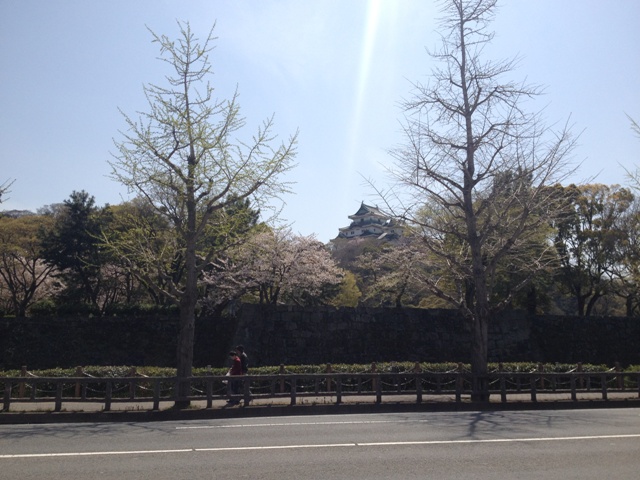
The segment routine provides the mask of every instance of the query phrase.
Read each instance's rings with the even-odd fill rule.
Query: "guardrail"
[[[382,403],[385,396],[402,395],[417,403],[422,403],[427,396],[432,399],[447,396],[459,403],[472,394],[472,375],[467,372],[425,372],[409,371],[405,372],[390,372],[248,375],[233,377],[214,375],[185,378],[132,376],[120,377],[0,377],[0,385],[4,392],[3,411],[9,411],[11,404],[29,402],[52,402],[54,411],[61,411],[65,403],[89,402],[103,404],[103,411],[109,411],[114,403],[136,403],[151,402],[153,410],[159,410],[160,402],[193,401],[206,401],[206,408],[213,408],[213,401],[229,399],[226,382],[230,379],[239,383],[241,393],[233,397],[244,400],[245,405],[254,400],[287,399],[290,405],[296,405],[300,397],[330,397],[330,402],[339,405],[350,396],[368,397],[377,404]],[[625,372],[610,370],[603,372],[582,372],[574,371],[563,373],[531,372],[527,373],[495,372],[488,374],[491,395],[498,395],[504,404],[516,393],[521,400],[523,394],[536,403],[539,395],[552,393],[570,395],[571,401],[578,401],[581,393],[595,393],[605,401],[612,392],[624,392],[640,398],[640,372]],[[178,382],[189,383],[189,397],[178,397]]]

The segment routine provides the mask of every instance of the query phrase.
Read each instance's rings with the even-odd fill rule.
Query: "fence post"
[[[130,382],[129,387],[129,398],[131,399],[135,399],[136,380],[132,379]],[[129,370],[128,375],[130,377],[134,377],[137,375],[137,371],[136,367],[133,367]]]
[[[542,390],[544,390],[545,386],[544,385],[544,376],[543,374],[545,370],[544,366],[542,363],[538,363],[538,365],[537,367],[540,374],[539,379],[539,388]]]
[[[578,373],[578,388],[582,389],[583,387],[584,389],[584,379],[582,375],[583,371],[583,367],[582,362],[580,362],[577,364],[577,368],[576,370]]]
[[[336,380],[336,405],[340,405],[342,402],[342,377],[338,376]]]
[[[377,392],[378,390],[378,380],[376,376],[372,374],[372,390]],[[376,375],[377,371],[377,365],[374,361],[371,365],[371,373]]]
[[[206,394],[207,402],[206,406],[207,410],[212,408],[212,403],[213,389],[212,380],[211,378],[207,378],[206,381]],[[211,376],[212,374],[211,365],[207,365],[206,367],[207,377]]]
[[[498,367],[499,369],[500,380],[499,380],[501,395],[501,402],[503,403],[507,403],[506,385],[504,373],[504,367],[502,362],[500,362]]]
[[[213,405],[212,406],[213,396],[213,390],[212,379],[210,378],[206,378],[206,407],[207,409],[211,409]]]
[[[297,397],[297,379],[295,376],[291,377],[291,389],[290,396],[291,400],[290,402],[291,406],[296,405]]]
[[[56,389],[55,400],[54,411],[56,412],[60,412],[62,407],[63,380],[62,379],[58,379],[56,383]]]
[[[415,361],[414,370],[415,375],[416,395],[416,401],[419,405],[422,401],[422,379],[420,363]]]
[[[462,399],[461,398],[463,387],[463,381],[464,383],[463,374],[463,364],[458,362],[457,368],[457,372],[455,384],[456,391],[455,392],[455,401],[459,403]]]
[[[74,395],[76,398],[80,397],[82,393],[81,389],[82,385],[78,380],[75,385],[75,390]],[[79,378],[83,376],[83,370],[81,366],[77,366],[75,372],[75,376]]]
[[[607,374],[602,372],[601,377],[602,400],[607,400]]]
[[[371,368],[372,374],[372,385],[375,391],[376,395],[376,404],[382,404],[382,383],[377,370],[377,365],[374,361]]]
[[[18,394],[19,398],[21,398],[25,397],[25,385],[24,381],[19,383]],[[27,366],[22,366],[21,371],[21,377],[27,377]]]
[[[571,397],[572,401],[577,401],[576,384],[576,373],[574,372],[570,372],[570,379],[571,393]]]
[[[4,392],[3,411],[9,411],[10,406],[11,396],[12,386],[10,381],[6,380],[5,379],[4,388]]]
[[[286,380],[282,379],[280,381],[280,393],[284,393],[285,391],[285,381]],[[285,373],[285,368],[283,364],[280,365],[279,373],[280,375],[284,375],[286,372]]]
[[[250,403],[251,399],[251,393],[250,384],[251,384],[250,380],[245,377],[247,376],[243,376],[243,384],[244,388],[243,392],[244,396],[243,400],[244,402],[244,406],[246,406]]]
[[[153,410],[155,411],[159,410],[160,404],[160,386],[161,380],[157,377],[154,381],[154,391]]]
[[[617,385],[618,389],[624,390],[625,388],[623,370],[619,362],[615,362],[615,369],[617,376],[616,375],[617,381]]]
[[[328,376],[326,377],[327,391],[327,392],[331,392],[333,390],[332,381],[332,377]],[[331,364],[327,364],[325,369],[325,373],[332,373],[332,366]]]
[[[106,381],[105,403],[104,411],[110,411],[111,409],[112,393],[112,383],[108,378]]]
[[[536,379],[535,375],[531,375],[530,379],[531,393],[531,401],[533,402],[537,402]]]

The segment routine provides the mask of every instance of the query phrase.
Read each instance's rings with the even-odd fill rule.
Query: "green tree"
[[[168,292],[171,284],[180,285],[185,281],[185,265],[184,246],[172,223],[149,204],[144,198],[139,197],[113,208],[114,220],[109,231],[104,233],[105,244],[118,251],[116,258],[147,292],[152,304],[165,308],[175,303]],[[248,199],[240,200],[232,198],[225,207],[215,211],[197,243],[197,255],[201,258],[209,257],[213,260],[202,271],[207,272],[215,268],[213,259],[223,255],[225,251],[243,241],[244,237],[258,225],[259,211],[252,209]],[[205,282],[199,285],[200,297],[207,297],[210,290],[223,287]]]
[[[563,212],[568,206],[562,194],[562,187],[558,185],[543,188],[545,192],[541,195],[555,202],[556,215],[547,218],[546,205],[542,205],[542,209],[538,208],[530,213],[532,220],[528,229],[521,234],[517,242],[496,263],[495,270],[489,278],[492,282],[489,288],[492,296],[491,303],[509,308],[523,308],[532,313],[536,313],[539,301],[544,301],[544,295],[549,287],[550,279],[558,265],[556,253],[551,242],[554,232],[553,226],[544,220],[553,220],[558,212]],[[495,211],[504,210],[506,219],[511,215],[516,218],[522,215],[521,205],[526,204],[533,193],[531,175],[525,175],[520,171],[507,170],[497,174],[494,178],[492,187],[486,192],[479,192],[479,202],[484,202],[486,196],[492,204]],[[498,228],[495,233],[487,237],[486,250],[494,252],[500,248],[504,240]],[[522,203],[512,201],[516,196]],[[532,202],[529,207],[537,207]]]
[[[367,291],[372,291],[373,287],[377,280],[380,272],[377,269],[377,259],[385,248],[390,242],[386,239],[380,239],[370,236],[365,237],[339,238],[331,240],[331,254],[333,258],[341,268],[352,273],[356,281],[356,285],[360,294],[358,303],[366,305],[380,305],[381,301],[376,295],[367,295]]]
[[[492,314],[509,303],[510,298],[496,299],[492,291],[501,263],[514,252],[524,249],[530,235],[556,216],[563,206],[547,187],[565,178],[574,141],[567,128],[556,133],[545,127],[539,114],[525,112],[524,101],[540,94],[538,87],[502,80],[513,69],[515,60],[494,62],[484,56],[484,49],[494,38],[488,27],[496,12],[496,0],[447,0],[444,4],[444,17],[441,22],[442,47],[431,55],[441,66],[434,69],[429,84],[415,83],[413,95],[403,103],[405,113],[405,141],[391,152],[396,162],[390,176],[397,182],[389,190],[379,192],[399,219],[419,232],[427,249],[438,264],[439,275],[426,283],[431,292],[460,310],[469,321],[471,333],[471,358],[474,400],[487,400],[488,327]],[[539,262],[525,265],[530,276],[539,268]],[[453,283],[465,286],[453,291],[440,288]],[[426,206],[432,210],[432,216],[420,215]]]
[[[425,286],[426,280],[430,274],[430,267],[429,256],[420,240],[412,236],[405,236],[398,240],[381,245],[380,249],[372,249],[365,252],[358,258],[358,269],[364,279],[367,279],[362,301],[377,305],[387,305],[398,307],[410,305],[417,306],[428,291]]]
[[[617,242],[619,262],[614,268],[612,287],[615,294],[624,300],[625,306],[625,312],[627,316],[633,316],[640,313],[640,199],[636,196],[633,202],[622,217],[619,223],[619,228],[624,232],[621,239]]]
[[[109,207],[102,208],[96,207],[94,197],[83,191],[74,191],[57,211],[52,228],[43,231],[41,235],[43,257],[48,264],[56,267],[57,271],[56,276],[62,280],[65,286],[60,295],[62,303],[74,305],[85,304],[91,306],[97,313],[102,313],[106,304],[100,301],[104,282],[103,268],[109,260],[108,255],[101,247],[100,235],[110,221]]]
[[[357,307],[362,294],[357,285],[357,281],[355,275],[349,271],[345,271],[338,293],[330,300],[330,304],[337,307]]]
[[[166,307],[171,304],[169,297],[164,294],[166,285],[170,279],[175,279],[182,274],[181,262],[176,258],[177,250],[174,246],[174,237],[171,232],[171,226],[166,218],[157,213],[155,209],[151,208],[143,198],[138,197],[113,208],[114,218],[109,230],[102,232],[102,240],[106,248],[117,253],[112,257],[142,285],[149,298],[149,303],[159,307]]]
[[[152,285],[179,306],[180,314],[177,348],[177,376],[183,379],[191,376],[192,370],[195,316],[199,293],[198,284],[201,274],[215,255],[216,249],[212,248],[198,255],[198,242],[204,237],[217,212],[236,201],[248,199],[262,211],[274,198],[289,190],[280,177],[292,167],[296,152],[296,135],[276,146],[273,133],[273,117],[267,119],[248,141],[235,138],[246,122],[240,115],[236,92],[230,100],[219,101],[214,98],[214,90],[208,81],[212,73],[209,55],[213,47],[213,31],[200,43],[187,23],[179,24],[181,34],[177,40],[151,32],[154,40],[160,47],[161,59],[168,64],[172,72],[166,78],[166,87],[150,83],[144,90],[149,103],[149,110],[140,114],[138,121],[124,114],[129,130],[122,133],[123,140],[116,143],[118,151],[112,164],[114,178],[131,189],[172,226],[169,232],[172,252],[178,252],[185,273],[175,278],[164,278],[165,283]],[[176,408],[188,406],[188,383],[180,382]],[[124,257],[131,258],[135,243],[121,245],[111,242],[112,249]]]
[[[626,213],[632,205],[634,197],[630,190],[616,185],[591,184],[579,187],[570,186],[565,189],[571,201],[572,210],[558,222],[555,243],[560,262],[557,279],[576,302],[576,313],[581,316],[591,316],[598,301],[612,291],[612,280],[623,259],[621,252],[622,245],[627,242],[628,234],[623,224]]]

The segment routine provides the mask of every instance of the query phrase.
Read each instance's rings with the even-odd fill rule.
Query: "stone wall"
[[[244,305],[233,318],[201,318],[196,323],[194,366],[223,366],[229,347],[244,343],[253,366],[288,364],[361,363],[388,361],[470,362],[470,328],[454,310],[342,308]],[[47,319],[0,319],[0,369],[16,369],[25,364],[31,369],[93,365],[136,365],[175,366],[176,317],[155,316],[135,318]],[[531,316],[520,312],[507,312],[491,321],[489,341],[490,361],[523,361],[573,363],[579,362],[611,365],[615,362],[640,365],[640,318]]]
[[[5,318],[0,320],[0,369],[18,369],[24,364],[30,369],[67,368],[90,365],[123,365],[175,367],[176,355],[177,317],[164,316],[113,318],[48,318],[26,319]],[[206,318],[196,320],[196,336],[194,350],[194,365],[199,366],[222,364],[226,359],[226,352],[236,329],[236,320],[232,318],[222,321]]]
[[[263,307],[246,304],[238,314],[238,327],[233,343],[244,344],[255,365],[339,363],[365,363],[385,361],[470,362],[471,337],[469,326],[455,310],[345,308]],[[575,363],[579,362],[611,365],[617,361],[626,364],[640,364],[640,318],[598,317],[587,318],[556,316],[532,316],[522,312],[506,312],[491,321],[489,335],[489,362],[532,361],[550,363]]]

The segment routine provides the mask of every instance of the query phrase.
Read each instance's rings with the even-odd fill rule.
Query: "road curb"
[[[356,404],[324,405],[266,405],[228,408],[144,411],[40,412],[0,412],[0,425],[67,423],[153,422],[158,421],[177,421],[234,418],[247,418],[281,416],[358,414],[377,413],[430,412],[480,412],[542,410],[565,410],[615,408],[640,408],[640,399],[626,399],[622,400],[556,401],[534,402],[488,403],[456,402],[410,403]]]

